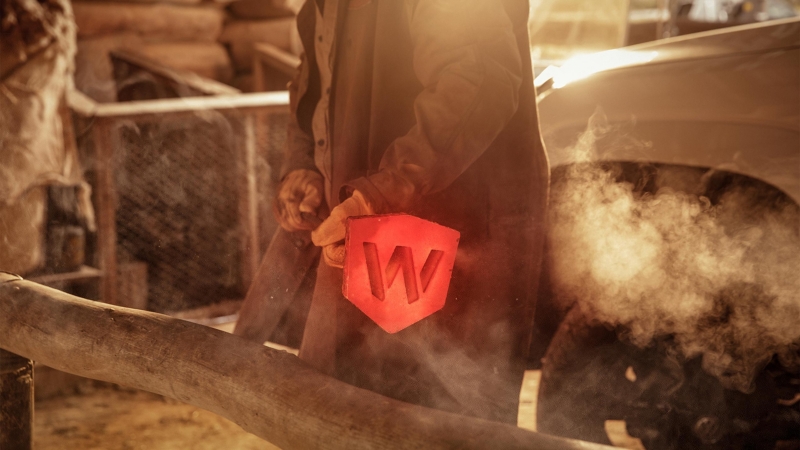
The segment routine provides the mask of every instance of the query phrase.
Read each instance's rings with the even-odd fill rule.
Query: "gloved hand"
[[[316,229],[311,233],[311,237],[314,244],[323,248],[322,253],[324,262],[331,266],[342,268],[344,263],[345,251],[344,241],[346,233],[346,221],[348,217],[371,215],[375,214],[374,209],[368,204],[366,200],[358,190],[353,192],[352,196],[333,209],[329,217]]]
[[[302,230],[311,230],[315,228],[315,224],[303,219],[303,212],[316,216],[321,203],[324,190],[323,185],[323,177],[317,172],[304,169],[299,169],[291,172],[287,175],[278,190],[278,194],[273,204],[273,211],[281,227],[290,232]]]

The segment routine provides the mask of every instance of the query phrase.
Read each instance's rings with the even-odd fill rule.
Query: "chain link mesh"
[[[118,258],[120,263],[139,261],[147,264],[148,309],[159,312],[181,310],[210,304],[226,299],[243,297],[240,219],[238,205],[241,185],[244,181],[240,156],[244,137],[242,117],[205,112],[194,117],[164,120],[152,123],[126,123],[121,126],[115,157],[118,200],[116,217]],[[286,114],[269,114],[261,116],[257,160],[255,167],[258,189],[258,209],[262,251],[274,231],[274,221],[269,207],[275,182],[270,168],[280,163],[280,153],[285,141]]]

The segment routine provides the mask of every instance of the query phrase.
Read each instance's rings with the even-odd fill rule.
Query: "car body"
[[[601,161],[648,162],[723,170],[763,181],[785,193],[796,203],[800,203],[800,17],[758,24],[741,26],[660,41],[574,58],[559,68],[548,68],[537,79],[541,128],[552,166],[556,168],[574,162],[577,155],[570,153],[570,145],[586,127],[590,117],[600,108],[614,131],[634,137],[642,145],[625,147],[599,146],[594,157]]]
[[[774,242],[786,245],[764,246],[761,255],[797,247],[800,230],[800,74],[800,19],[789,19],[696,34],[578,57],[557,68],[548,68],[536,78],[542,133],[553,170],[550,227],[543,265],[543,276],[536,307],[536,326],[531,351],[533,367],[542,366],[537,415],[539,431],[608,444],[604,421],[624,419],[629,435],[642,439],[648,449],[705,448],[710,449],[770,448],[778,440],[800,441],[800,401],[788,402],[781,397],[786,391],[800,399],[800,366],[788,368],[776,360],[753,370],[759,377],[752,390],[724,385],[724,376],[712,376],[696,355],[676,356],[673,328],[660,326],[646,346],[632,344],[630,330],[641,329],[651,317],[658,323],[671,323],[646,308],[647,314],[627,315],[639,305],[656,303],[673,310],[694,293],[725,306],[726,314],[746,318],[746,301],[770,311],[770,297],[759,295],[757,277],[725,279],[706,291],[675,292],[663,283],[641,296],[625,294],[648,282],[638,284],[658,262],[647,258],[632,271],[616,263],[634,260],[646,241],[636,241],[629,247],[615,232],[615,225],[637,224],[625,229],[625,236],[636,234],[642,221],[633,203],[657,204],[661,187],[667,194],[682,191],[703,205],[723,205],[724,194],[745,186],[755,202],[729,202],[730,215],[719,215],[713,229],[730,231],[731,235],[777,210],[792,213]],[[700,245],[680,247],[689,257],[666,267],[662,280],[687,279],[697,248],[708,245],[729,256],[730,247],[717,247],[710,235],[698,234]],[[597,267],[601,274],[616,273],[622,281],[609,290],[589,290],[581,277],[566,289],[558,281],[565,274],[594,274]],[[590,179],[598,168],[614,175],[611,180],[628,184],[630,197],[586,194],[592,190],[602,193],[608,184],[580,184],[580,180]],[[658,247],[665,255],[682,245],[676,236],[696,232],[689,222],[674,222],[663,242],[679,243]],[[690,324],[713,316],[725,324],[729,316],[700,308],[688,308],[681,318]],[[600,317],[594,305],[622,305],[618,322]],[[630,216],[597,206],[603,204],[629,205]],[[792,282],[783,282],[787,301],[797,305]],[[775,273],[779,267],[766,265],[767,258],[756,262],[765,273]],[[666,222],[675,218],[660,208],[657,220]],[[572,234],[565,234],[572,220],[583,220]],[[747,267],[751,260],[739,258],[732,265]],[[695,342],[703,345],[714,339],[704,335]],[[741,238],[756,247],[762,243],[746,236]],[[578,199],[571,209],[563,209],[570,199]],[[691,200],[675,210],[685,213]],[[791,266],[795,260],[782,260],[778,265]],[[712,264],[708,273],[717,273],[719,267]]]

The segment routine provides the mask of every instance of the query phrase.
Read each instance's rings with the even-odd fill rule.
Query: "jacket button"
[[[323,36],[321,35],[318,36],[318,41],[321,42],[323,41]]]
[[[328,87],[325,92],[329,95],[330,93],[330,87]]]
[[[325,140],[323,139],[319,139],[317,143],[319,146],[323,146],[325,144]]]

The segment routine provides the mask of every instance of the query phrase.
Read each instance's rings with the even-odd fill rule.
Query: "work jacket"
[[[361,192],[378,213],[406,212],[462,232],[447,303],[442,311],[392,336],[382,331],[342,299],[339,303],[339,323],[333,328],[320,325],[312,310],[303,341],[334,341],[336,367],[333,374],[344,380],[399,399],[486,418],[511,421],[528,347],[540,261],[550,171],[539,133],[527,28],[528,0],[371,0],[376,2],[374,53],[370,90],[351,94],[369,96],[370,116],[358,131],[368,138],[366,171],[348,180],[325,179],[332,208],[356,189]],[[291,113],[283,174],[298,169],[317,170],[312,124],[313,112],[323,95],[315,53],[315,0],[309,0],[298,14],[298,28],[305,51],[299,73],[290,85]],[[318,275],[314,303],[321,294],[340,297],[341,269],[338,276]],[[346,17],[348,1],[340,0],[336,5],[340,22]]]

